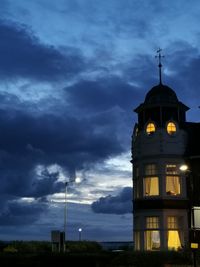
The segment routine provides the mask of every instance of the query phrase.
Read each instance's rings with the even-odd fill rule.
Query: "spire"
[[[162,74],[161,69],[162,67],[161,58],[163,58],[165,57],[161,55],[161,53],[162,49],[160,48],[156,51],[158,54],[159,55],[154,57],[158,58],[158,61],[159,65],[158,63],[159,71],[159,79],[161,85],[162,83]]]

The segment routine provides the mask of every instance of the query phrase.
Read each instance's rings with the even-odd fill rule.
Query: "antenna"
[[[161,85],[162,83],[162,76],[161,69],[162,67],[161,58],[164,58],[163,54],[162,56],[161,53],[162,49],[160,48],[156,51],[158,54],[159,55],[154,57],[159,59],[158,60],[159,65],[158,63],[159,71],[159,79]]]

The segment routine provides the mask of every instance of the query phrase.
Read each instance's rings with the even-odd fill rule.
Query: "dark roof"
[[[176,93],[169,87],[165,85],[161,84],[155,86],[147,93],[144,104],[152,104],[165,103],[174,104],[178,103],[178,99]]]

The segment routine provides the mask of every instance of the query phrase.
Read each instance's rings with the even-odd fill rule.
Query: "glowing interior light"
[[[172,135],[176,133],[176,127],[175,123],[171,122],[170,121],[167,125],[167,130],[168,134]]]
[[[182,171],[187,171],[188,170],[188,166],[184,164],[185,165],[182,165],[178,168]]]
[[[153,134],[156,130],[155,124],[153,123],[148,123],[148,124],[146,128],[146,133],[149,135]]]

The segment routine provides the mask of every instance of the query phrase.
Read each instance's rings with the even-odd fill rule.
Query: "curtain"
[[[176,195],[180,194],[180,177],[178,176],[166,176],[166,190],[167,194],[172,195]]]
[[[145,239],[146,243],[146,249],[148,250],[152,250],[159,249],[160,247],[160,232],[157,230],[148,230],[150,231],[146,231]]]
[[[148,177],[150,178],[145,178],[144,180],[145,186],[144,184],[145,195],[148,196],[159,195],[158,181],[158,177]]]
[[[169,230],[168,233],[168,249],[171,249],[176,250],[181,247],[180,234],[180,232],[176,230]]]

